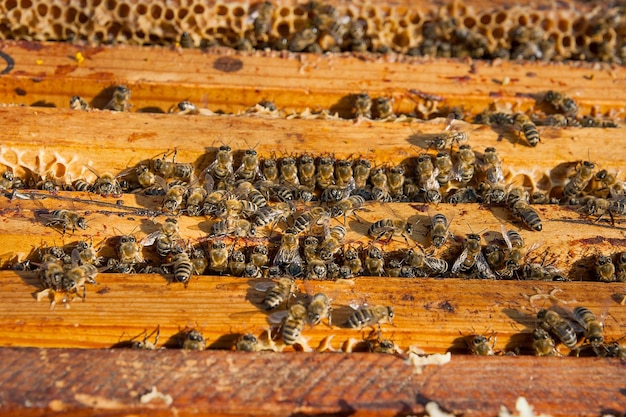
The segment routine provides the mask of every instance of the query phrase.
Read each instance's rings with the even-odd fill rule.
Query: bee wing
[[[271,281],[264,281],[266,282],[261,282],[257,283],[254,285],[254,289],[260,292],[266,292],[272,288],[276,286],[276,283]]]
[[[159,230],[151,233],[146,236],[140,241],[140,245],[143,246],[152,246],[155,242],[158,237],[163,233]]]
[[[77,248],[74,248],[71,253],[71,265],[74,266],[78,265],[81,263],[80,252]]]
[[[169,187],[166,181],[163,177],[156,175],[155,176],[155,181],[159,187],[163,188],[162,189],[167,191],[169,188]]]
[[[289,310],[282,310],[271,313],[268,317],[268,321],[272,324],[280,324],[287,318],[289,314]]]
[[[496,276],[489,266],[481,250],[476,257],[475,264],[477,269],[480,274],[480,278],[496,279]]]
[[[460,272],[460,268],[463,263],[467,258],[468,252],[467,248],[462,252],[454,263],[451,270],[452,274],[456,274]]]
[[[507,246],[509,250],[512,250],[512,245],[507,233],[506,229],[502,223],[501,226],[501,233]]]
[[[437,272],[441,274],[445,273],[448,269],[448,264],[445,260],[437,258],[430,256],[425,256],[424,259],[425,264],[432,270]]]
[[[353,177],[351,177],[346,184],[344,191],[343,197],[344,199],[349,197],[351,194],[356,188],[356,183]]]

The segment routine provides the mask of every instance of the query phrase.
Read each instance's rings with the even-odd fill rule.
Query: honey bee
[[[273,310],[280,306],[284,302],[288,301],[294,289],[294,280],[290,277],[283,277],[274,282],[270,283],[273,285],[268,290],[267,286],[260,284],[267,284],[265,283],[260,283],[255,285],[255,289],[261,291],[265,290],[267,293],[263,301],[263,306],[266,311]],[[305,313],[306,315],[306,308]]]
[[[370,327],[378,326],[379,330],[381,324],[387,322],[391,325],[394,317],[394,311],[392,307],[379,305],[380,306],[368,307],[361,307],[349,316],[345,325],[346,327],[354,329],[361,329],[365,327],[372,326]]]
[[[306,262],[309,263],[316,259],[317,259],[317,253],[319,245],[319,241],[317,237],[313,236],[306,236],[303,246],[303,251],[304,257]]]
[[[280,167],[280,175],[279,177],[280,183],[292,185],[299,185],[298,170],[297,164],[295,159],[290,157],[286,157],[282,159]]]
[[[275,159],[263,159],[263,163],[261,168],[264,179],[270,183],[277,183],[279,174],[278,168]]]
[[[383,120],[388,119],[394,117],[393,104],[394,102],[393,97],[389,98],[385,97],[380,97],[375,100],[374,112],[375,118]]]
[[[446,200],[453,205],[459,204],[468,203],[474,203],[482,201],[475,188],[470,186],[468,187],[464,187],[457,190],[453,193],[450,193]]]
[[[511,277],[515,271],[520,269],[522,257],[522,251],[524,248],[524,241],[520,234],[514,230],[505,231],[503,226],[502,234],[508,249],[508,253],[506,259],[506,271],[503,276]]]
[[[626,252],[621,252],[616,254],[615,268],[616,274],[616,281],[621,282],[626,282]]]
[[[307,263],[306,269],[307,273],[306,278],[309,279],[318,279],[318,280],[327,278],[328,272],[326,263],[317,256],[315,258],[311,259],[311,261]]]
[[[501,165],[501,161],[499,155],[494,147],[487,147],[484,152],[483,157],[483,161],[482,165],[485,175],[486,181],[492,184],[498,184],[504,182],[504,176]]]
[[[119,243],[117,247],[118,258],[120,263],[125,264],[133,265],[144,261],[141,251],[143,244],[139,244],[136,239],[133,235],[124,235],[119,238]]]
[[[388,202],[392,200],[391,196],[389,193],[388,178],[385,172],[384,168],[380,167],[372,170],[370,176],[370,181],[372,185],[371,194],[372,199],[377,201],[384,202]]]
[[[618,180],[616,173],[610,173],[604,169],[597,172],[591,182],[591,186],[592,194],[596,197],[605,198],[623,196],[625,193],[626,184]]]
[[[371,164],[369,160],[361,158],[356,161],[354,165],[353,176],[355,183],[355,187],[358,189],[362,189],[366,187],[366,184],[371,172]]]
[[[330,186],[335,184],[334,169],[334,159],[328,156],[324,156],[319,158],[318,164],[317,166],[316,183],[319,188],[323,190]]]
[[[430,140],[430,145],[436,149],[440,151],[448,147],[452,148],[455,143],[460,144],[469,140],[469,136],[468,132],[462,131],[449,130],[452,124],[448,124],[445,131],[437,134]]]
[[[242,276],[244,273],[246,265],[246,258],[244,253],[240,250],[236,250],[232,252],[232,253],[228,262],[229,268],[231,275],[236,276]]]
[[[205,350],[206,346],[206,342],[201,332],[195,329],[186,329],[183,333],[181,348],[185,350],[195,350],[200,351]]]
[[[328,234],[328,224],[331,214],[324,208],[319,206],[315,206],[296,217],[293,224],[293,230],[296,234],[300,234],[306,230],[310,230],[321,225],[324,229],[324,235]]]
[[[436,179],[440,186],[444,186],[448,184],[452,176],[453,168],[453,164],[448,152],[441,152],[437,153],[435,160],[435,171],[438,173],[435,175]]]
[[[258,155],[255,149],[247,149],[244,153],[240,167],[235,171],[235,178],[240,179],[246,181],[253,181],[261,176],[261,172],[259,164],[259,160]]]
[[[400,277],[401,275],[402,264],[402,260],[394,258],[392,258],[387,261],[385,269],[386,273],[387,276],[392,277]]]
[[[202,113],[202,112],[196,105],[189,101],[184,100],[171,107],[168,111],[168,113],[176,114],[181,115],[198,115]]]
[[[394,236],[402,236],[407,244],[409,244],[409,238],[412,233],[412,225],[409,223],[402,220],[397,220],[385,218],[375,222],[368,228],[368,235],[378,242],[386,234],[388,243]]]
[[[156,350],[160,333],[160,326],[156,326],[158,327],[152,332],[148,334],[146,329],[145,331],[134,337],[130,340],[131,344],[131,349],[146,350]],[[143,334],[143,340],[134,340]],[[153,336],[154,334],[154,342],[149,341],[149,338]]]
[[[46,221],[45,226],[50,227],[63,229],[63,233],[64,235],[69,228],[74,233],[76,229],[80,229],[85,230],[87,227],[86,219],[78,213],[74,211],[63,209],[57,209],[59,210],[54,210],[48,213],[38,213],[39,216]]]
[[[453,265],[451,271],[453,275],[461,273],[466,274],[474,274],[481,278],[495,279],[496,278],[494,274],[491,270],[481,250],[481,239],[480,235],[472,233],[467,235],[464,243],[464,247],[462,252]]]
[[[283,234],[280,246],[274,260],[274,265],[285,266],[292,264],[302,264],[302,260],[299,253],[299,244],[297,232],[293,229],[286,229]]]
[[[193,273],[197,275],[202,275],[208,266],[208,261],[205,254],[204,250],[200,247],[196,247],[191,250],[191,255],[190,259],[192,263],[193,267]]]
[[[313,157],[309,155],[304,155],[300,157],[300,162],[298,168],[298,172],[300,184],[311,189],[315,188],[316,176],[316,170],[315,161]]]
[[[379,334],[378,339],[368,341],[368,345],[369,351],[373,353],[390,354],[396,355],[402,353],[401,349],[390,339],[381,339]]]
[[[366,272],[371,276],[381,276],[385,275],[384,266],[384,259],[382,250],[376,246],[372,246],[367,252],[367,256],[365,258],[364,267]]]
[[[345,189],[348,190],[348,194],[355,188],[354,171],[353,173],[352,162],[348,160],[339,160],[335,169],[336,185]]]
[[[89,243],[85,241],[79,241],[74,249],[73,249],[71,254],[72,264],[78,265],[89,264],[96,265],[96,266],[100,265],[103,259],[102,257],[98,257],[98,251],[93,248],[93,242]]]
[[[119,85],[114,87],[113,91],[113,95],[111,99],[105,107],[105,109],[109,110],[122,112],[129,111],[131,106],[130,102],[130,98],[131,92],[125,85]]]
[[[540,139],[537,129],[535,125],[527,115],[523,113],[517,113],[514,117],[514,123],[520,131],[524,136],[530,146],[535,147],[539,143]]]
[[[261,227],[266,226],[272,223],[272,229],[281,221],[286,221],[288,217],[293,213],[293,207],[290,203],[280,202],[270,207],[268,206],[261,208],[256,212],[255,225]]]
[[[494,349],[496,344],[497,337],[493,333],[489,336],[481,335],[475,335],[471,336],[468,345],[470,350],[472,354],[482,356],[491,356],[495,355]]]
[[[550,332],[562,343],[571,350],[574,349],[578,341],[575,330],[570,323],[562,318],[557,312],[550,310],[542,309],[537,313],[537,317],[540,321],[541,327],[545,330]]]
[[[315,44],[318,36],[318,32],[317,28],[313,27],[309,27],[295,33],[288,43],[288,47],[289,51],[296,52],[301,52]]]
[[[318,325],[322,320],[327,319],[329,328],[332,326],[332,310],[331,301],[328,296],[323,293],[317,293],[312,297],[310,302],[307,307],[307,318],[310,325],[313,326]]]
[[[194,48],[195,46],[194,42],[191,36],[188,31],[183,31],[181,34],[178,42],[181,48],[187,48],[185,49]]]
[[[542,231],[542,222],[536,210],[530,206],[525,198],[520,198],[518,194],[514,194],[510,192],[507,196],[507,206],[512,213],[514,215],[525,225],[532,230],[537,231]]]
[[[162,202],[162,210],[168,213],[176,213],[180,210],[183,205],[183,200],[187,192],[188,187],[186,186],[177,184],[170,186],[161,178],[157,177],[157,181],[162,187],[166,192]]]
[[[250,16],[255,18],[253,24],[254,29],[254,33],[257,38],[263,37],[265,35],[270,31],[272,25],[272,21],[273,17],[274,7],[272,3],[268,1],[261,3],[258,7]]]
[[[366,118],[370,119],[372,116],[371,111],[372,105],[372,101],[370,97],[367,93],[361,93],[354,96],[353,111],[356,119],[362,118]]]
[[[267,246],[262,245],[258,245],[253,247],[252,252],[250,255],[250,260],[253,264],[259,268],[265,268],[268,262],[268,250]]]
[[[256,228],[254,224],[247,220],[234,217],[228,217],[213,224],[211,228],[211,237],[222,237],[226,236],[245,237],[256,235]]]
[[[173,281],[183,283],[186,288],[191,277],[194,271],[194,265],[190,258],[188,253],[181,248],[177,247],[172,250],[172,254],[173,254],[171,263],[162,265],[163,266],[173,266]]]
[[[154,160],[154,169],[160,178],[166,179],[175,178],[181,180],[187,180],[193,175],[194,169],[193,165],[189,163],[180,163],[176,162],[177,150],[175,149],[173,153],[172,160],[171,162],[166,160],[167,153],[161,158]]]
[[[432,244],[437,248],[442,247],[446,242],[448,238],[448,232],[449,226],[447,218],[442,213],[435,213],[431,218],[431,229],[430,229]]]
[[[348,268],[350,275],[354,276],[362,274],[363,268],[359,253],[356,248],[350,247],[345,250],[344,255],[344,266]]]
[[[152,233],[145,237],[143,241],[145,246],[150,246],[156,243],[156,250],[158,255],[162,258],[166,257],[171,252],[173,247],[177,244],[180,238],[179,233],[178,223],[176,218],[167,218],[161,226],[161,230]]]
[[[122,188],[116,176],[110,173],[99,174],[94,170],[90,167],[86,167],[97,177],[93,184],[89,187],[89,191],[93,193],[99,194],[104,197],[110,196],[117,197],[122,196]]]
[[[347,216],[350,214],[354,215],[355,219],[360,222],[360,220],[355,211],[361,210],[365,204],[365,200],[362,196],[358,195],[350,195],[350,196],[339,201],[330,208],[330,217],[333,218],[343,216],[344,220],[343,224],[346,225]]]
[[[39,271],[40,282],[44,288],[36,294],[37,301],[41,301],[45,297],[51,297],[50,309],[54,309],[58,299],[64,304],[66,308],[69,308],[69,304],[76,295],[81,296],[78,292],[79,288],[82,288],[83,294],[81,298],[85,299],[85,293],[86,291],[84,278],[77,282],[74,278],[79,275],[76,271],[72,277],[68,277],[61,264],[54,262],[48,262],[40,266]]]
[[[39,266],[38,271],[40,281],[44,289],[48,289],[56,291],[60,291],[62,287],[62,282],[65,276],[65,271],[62,265],[59,261],[52,261],[48,260],[50,261],[45,262]],[[40,301],[39,294],[38,292],[38,301]]]
[[[594,350],[600,349],[604,342],[604,326],[588,308],[579,306],[574,308],[573,315],[576,320],[582,325],[585,330],[584,341],[589,343]]]
[[[560,356],[559,352],[556,350],[555,345],[554,339],[550,335],[544,328],[539,327],[534,329],[532,335],[533,339],[533,343],[532,345],[536,356]]]
[[[459,151],[457,157],[457,162],[454,166],[453,171],[453,178],[458,181],[464,184],[469,183],[472,179],[474,175],[476,159],[475,153],[474,153],[469,145],[465,144],[459,147]]]
[[[217,239],[212,242],[210,247],[208,251],[209,265],[210,270],[218,273],[222,273],[228,269],[228,263],[229,253],[227,248],[225,242],[219,239]]]
[[[545,94],[542,100],[552,106],[555,110],[564,114],[567,116],[575,116],[578,112],[578,107],[575,101],[561,93],[552,90],[548,90]]]
[[[211,176],[219,183],[224,183],[234,176],[233,163],[233,156],[231,147],[227,145],[223,145],[219,147],[216,155],[216,159],[203,171],[206,177]],[[217,189],[223,189],[225,186],[218,186]]]
[[[604,256],[597,253],[595,261],[594,269],[599,281],[602,282],[615,282],[616,280],[615,267],[610,256]]]
[[[299,342],[307,319],[307,308],[303,305],[299,303],[296,303],[289,308],[288,314],[282,326],[282,337],[284,344],[290,346]]]
[[[562,274],[555,266],[551,265],[545,265],[542,263],[528,263],[522,267],[521,271],[521,278],[525,280],[555,281],[565,281],[566,279]]]
[[[201,216],[204,206],[204,202],[207,195],[207,192],[204,187],[193,186],[188,188],[186,193],[185,206],[184,211],[190,216]]]
[[[593,177],[593,170],[595,169],[595,165],[591,162],[587,161],[583,161],[581,165],[579,165],[575,173],[565,185],[563,189],[563,197],[565,201],[578,196],[586,187]]]
[[[415,269],[416,275],[421,276],[438,276],[445,274],[448,269],[448,263],[444,260],[426,254],[421,247],[418,247],[419,250],[411,249],[407,252],[405,259],[407,265]]]
[[[92,184],[91,184],[84,179],[78,179],[74,181],[73,180],[71,189],[75,191],[83,192],[87,192],[91,191],[92,187]]]

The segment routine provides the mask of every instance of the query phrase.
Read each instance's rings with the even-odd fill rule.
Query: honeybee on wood
[[[469,145],[464,144],[459,147],[459,151],[457,155],[457,161],[453,168],[453,178],[461,183],[466,184],[470,182],[474,176],[475,166],[476,162],[476,158],[475,154]]]
[[[299,251],[299,242],[297,233],[292,229],[286,229],[283,233],[280,246],[274,260],[273,264],[283,267],[287,266],[291,264],[302,265],[302,260]]]
[[[412,225],[408,222],[402,220],[385,218],[372,223],[368,230],[368,235],[378,242],[383,236],[387,236],[388,243],[394,236],[402,236],[407,244],[409,244],[409,238],[412,233]]]
[[[259,291],[268,291],[263,301],[263,306],[266,311],[273,310],[280,306],[284,302],[288,302],[289,299],[294,289],[294,280],[290,277],[283,277],[274,282],[266,283],[267,282],[255,284],[254,288]],[[305,313],[306,315],[306,308]]]
[[[117,178],[119,177],[109,173],[105,173],[99,174],[91,167],[87,166],[88,169],[97,177],[95,181],[89,186],[88,191],[94,193],[99,194],[104,197],[112,196],[114,197],[118,197],[122,195],[122,188]]]
[[[160,333],[160,326],[156,326],[158,327],[152,332],[148,334],[146,330],[134,337],[130,340],[131,344],[131,349],[148,350],[156,350]],[[154,334],[154,342],[149,341],[149,338],[153,336]],[[136,339],[143,335],[143,340],[135,340]]]
[[[118,259],[121,264],[133,265],[144,262],[144,259],[141,252],[143,245],[143,241],[139,244],[136,239],[133,235],[124,235],[119,238],[119,243],[117,247]]]
[[[183,206],[183,202],[184,198],[187,193],[188,187],[184,185],[177,184],[171,185],[167,184],[163,178],[157,176],[156,180],[160,187],[163,188],[166,192],[161,205],[163,211],[170,213],[177,213],[181,210]]]
[[[254,19],[253,24],[255,37],[260,38],[267,35],[271,28],[273,18],[274,6],[270,1],[266,1],[259,4],[258,8],[252,13],[251,13],[250,17]]]
[[[537,231],[542,231],[542,223],[537,211],[528,204],[528,196],[526,192],[521,192],[519,188],[515,188],[508,192],[506,203],[509,209],[522,223],[532,230]]]
[[[298,172],[300,184],[311,189],[315,188],[316,176],[316,170],[315,161],[313,157],[309,155],[304,155],[300,157],[300,162],[298,168]]]
[[[615,255],[615,264],[616,280],[619,282],[626,282],[626,252],[620,252]]]
[[[581,324],[585,330],[584,334],[585,340],[595,351],[600,350],[604,342],[604,327],[602,322],[598,320],[594,314],[586,307],[579,306],[574,308],[573,315],[576,320]]]
[[[578,107],[575,101],[563,94],[552,90],[548,90],[545,94],[542,101],[548,103],[551,107],[558,112],[562,113],[567,116],[575,116],[578,112]]]
[[[421,247],[417,246],[417,251],[414,247],[408,251],[405,260],[407,265],[415,269],[416,276],[440,276],[446,273],[448,269],[448,264],[445,260],[426,254]]]
[[[437,248],[441,247],[445,244],[448,239],[448,234],[449,224],[447,219],[444,214],[439,213],[435,213],[431,218],[431,226],[430,231],[432,244]]]
[[[204,113],[197,106],[188,100],[185,100],[173,105],[169,108],[168,113],[180,115],[198,115]]]
[[[379,97],[374,101],[375,107],[374,105],[373,111],[375,118],[383,120],[389,119],[394,117],[393,105],[394,101],[393,97],[389,98],[385,97]]]
[[[457,205],[455,204],[473,203],[482,202],[481,198],[474,187],[468,186],[459,189],[452,193],[452,192],[448,195],[447,200],[450,204]]]
[[[76,246],[71,253],[72,264],[79,265],[87,264],[91,264],[97,266],[101,264],[104,258],[98,256],[98,252],[93,246],[93,242],[79,241]]]
[[[384,264],[384,258],[383,253],[381,249],[375,246],[371,246],[367,252],[364,263],[364,268],[366,273],[371,276],[381,276],[385,275]]]
[[[280,183],[292,185],[298,185],[300,184],[298,176],[298,169],[295,158],[290,157],[286,157],[281,160],[280,169],[280,174],[279,179]]]
[[[340,248],[347,234],[347,230],[343,225],[338,225],[330,229],[328,234],[324,240],[320,245],[319,250],[319,257],[324,261],[330,261]]]
[[[316,177],[316,183],[319,188],[323,190],[330,186],[335,184],[334,169],[334,159],[329,156],[321,156],[318,161]]]
[[[250,333],[247,333],[240,336],[237,341],[235,345],[235,350],[239,351],[250,352],[255,352],[259,351],[259,342],[256,336]]]
[[[73,272],[72,276],[68,276],[62,265],[56,262],[48,262],[40,265],[39,272],[40,281],[44,289],[36,293],[36,301],[40,301],[45,297],[49,297],[51,301],[49,309],[53,309],[58,301],[62,302],[66,308],[69,308],[69,304],[76,295],[84,299],[86,291],[85,282],[85,274],[81,274],[77,271]],[[81,287],[83,291],[82,297],[78,291]],[[91,264],[86,266],[96,269]]]
[[[212,271],[220,274],[227,270],[228,266],[229,252],[224,241],[220,239],[215,239],[211,244],[208,250],[209,265],[209,269]]]
[[[365,200],[362,196],[358,195],[350,195],[350,196],[339,201],[333,205],[330,209],[330,217],[333,218],[343,216],[344,220],[343,224],[346,225],[347,215],[352,214],[357,221],[361,222],[360,218],[357,216],[356,211],[364,209]]]
[[[532,335],[533,341],[532,345],[536,356],[561,356],[558,351],[555,347],[555,341],[545,329],[540,327],[534,329]]]
[[[256,236],[256,226],[248,220],[235,217],[227,217],[213,224],[211,228],[211,237],[222,237],[226,236],[243,237]]]
[[[241,163],[240,167],[235,171],[235,179],[242,180],[251,182],[261,177],[261,173],[257,151],[254,149],[247,149],[244,153]]]
[[[187,329],[182,332],[182,339],[181,348],[185,350],[196,350],[200,351],[205,350],[206,346],[206,341],[204,337],[201,332],[195,329]]]
[[[493,147],[488,147],[484,150],[481,166],[485,176],[486,181],[492,184],[497,184],[501,183],[505,181],[504,174],[502,168],[502,162],[495,148]]]
[[[618,173],[609,173],[605,168],[596,173],[590,182],[591,194],[596,197],[605,198],[613,197],[614,198],[624,195],[626,184],[618,180]]]
[[[194,170],[193,164],[187,163],[176,163],[177,149],[174,149],[171,162],[166,159],[167,153],[164,154],[162,158],[154,159],[154,169],[157,175],[166,180],[171,178],[175,178],[181,180],[186,180],[192,177]]]
[[[203,171],[205,178],[212,177],[217,184],[216,189],[226,189],[229,181],[234,177],[233,160],[233,156],[231,147],[227,145],[223,145],[219,147],[216,155],[216,159]]]
[[[371,163],[368,159],[360,158],[355,162],[353,172],[353,177],[355,181],[355,187],[358,189],[362,189],[366,187],[367,179],[368,181],[371,171]]]
[[[208,266],[209,263],[204,250],[201,246],[199,246],[191,249],[191,254],[190,258],[193,266],[193,272],[197,275],[202,275]]]
[[[447,185],[452,177],[453,168],[453,164],[449,153],[441,151],[437,154],[435,159],[436,179],[440,186],[444,186]]]
[[[244,273],[246,265],[246,258],[244,253],[240,250],[234,250],[231,254],[228,263],[230,273],[234,276],[242,276]]]
[[[354,96],[353,112],[356,119],[362,118],[366,118],[371,119],[372,115],[371,113],[372,105],[372,101],[370,97],[367,93],[361,93]]]
[[[63,229],[63,233],[64,235],[69,228],[74,233],[76,229],[80,229],[85,230],[87,227],[87,223],[85,217],[74,211],[63,209],[60,209],[49,212],[37,212],[37,215],[46,221],[43,225],[50,227]]]
[[[311,299],[307,307],[307,318],[310,325],[313,326],[318,325],[322,320],[327,319],[329,328],[332,326],[332,311],[331,300],[326,294],[322,293],[316,293]]]
[[[122,112],[129,111],[131,107],[130,100],[131,91],[124,85],[119,85],[114,87],[113,92],[112,98],[105,107],[105,109],[109,110]]]
[[[267,158],[263,160],[263,164],[261,165],[261,169],[264,180],[270,183],[278,183],[279,172],[277,164],[275,159],[267,159]]]
[[[464,243],[463,250],[453,265],[451,271],[453,275],[461,273],[475,275],[480,278],[496,279],[495,274],[491,270],[481,250],[481,239],[480,235],[472,233],[467,235]]]
[[[91,109],[91,107],[82,97],[78,96],[75,95],[70,98],[70,103],[69,101],[70,109],[75,110],[81,110],[86,111]]]
[[[575,173],[566,184],[563,189],[563,200],[566,202],[575,197],[581,194],[593,177],[593,170],[595,169],[595,165],[591,162],[587,161],[583,161],[577,168]]]
[[[194,272],[194,264],[191,260],[188,253],[184,249],[179,246],[172,249],[171,263],[163,264],[164,267],[171,266],[173,267],[173,281],[183,283],[186,289],[191,276]]]
[[[305,28],[295,33],[289,41],[287,47],[289,51],[296,52],[301,52],[315,44],[318,36],[318,32],[317,28],[313,27],[308,27],[310,28]]]
[[[151,246],[156,243],[156,250],[158,255],[162,258],[166,257],[172,250],[175,245],[179,244],[180,239],[178,223],[177,219],[172,217],[166,219],[162,225],[160,230],[154,232],[146,236],[143,240],[143,246]]]
[[[392,307],[379,305],[380,306],[368,307],[362,307],[354,312],[349,316],[345,325],[346,327],[356,329],[361,329],[365,327],[372,326],[370,327],[378,326],[379,330],[381,324],[386,322],[393,325],[392,319],[394,318],[394,311]]]
[[[307,230],[311,230],[319,226],[323,227],[324,231],[324,235],[328,235],[328,225],[330,217],[330,213],[324,208],[319,206],[315,206],[296,217],[293,224],[293,230],[297,235]]]
[[[616,280],[615,267],[610,256],[605,256],[597,253],[596,257],[594,267],[595,272],[600,282],[615,282]]]
[[[537,128],[530,118],[526,114],[522,113],[517,113],[514,117],[514,123],[516,127],[520,130],[520,136],[522,132],[527,141],[530,146],[535,147],[540,141],[539,132],[538,134]]]
[[[252,249],[250,256],[250,260],[253,264],[259,268],[266,268],[268,261],[268,250],[267,246],[261,245],[255,245]]]
[[[256,217],[254,222],[256,226],[261,227],[266,226],[271,224],[271,231],[281,221],[286,222],[287,218],[293,213],[293,207],[290,203],[280,202],[272,206],[267,206],[259,209],[256,213]]]
[[[562,318],[557,312],[550,310],[542,309],[537,313],[537,317],[540,321],[541,327],[545,330],[550,332],[562,343],[571,350],[574,349],[578,341],[576,333],[570,322]]]
[[[488,336],[484,335],[478,335],[478,334],[470,336],[467,342],[469,348],[471,353],[475,355],[484,356],[492,356],[496,354],[494,350],[496,343],[497,337],[494,332]]]
[[[302,333],[307,319],[307,310],[305,306],[299,303],[296,303],[289,308],[287,316],[282,326],[282,338],[285,345],[290,346],[300,342]]]
[[[362,263],[357,249],[353,247],[348,247],[344,253],[344,265],[349,269],[350,275],[356,276],[362,274],[363,270]]]
[[[384,202],[388,202],[392,201],[392,197],[389,193],[388,178],[384,168],[383,167],[379,167],[372,170],[370,174],[370,181],[372,185],[371,191],[371,199],[377,201]]]

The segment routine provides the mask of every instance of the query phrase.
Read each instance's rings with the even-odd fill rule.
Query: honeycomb
[[[263,2],[251,5],[246,2],[208,2],[197,0],[178,0],[165,2],[157,0],[68,0],[52,3],[42,0],[0,0],[0,38],[48,41],[85,41],[101,43],[158,44],[179,44],[183,47],[223,45],[244,50],[257,49],[288,49],[295,52],[354,51],[387,52],[425,56],[521,59],[550,61],[569,60],[601,61],[621,63],[626,57],[626,22],[623,18],[623,8],[600,2],[595,8],[554,6],[545,10],[523,6],[479,8],[456,1],[440,6],[424,6],[420,9],[403,6],[376,5],[371,3],[341,3],[336,6],[316,2],[297,4]]]

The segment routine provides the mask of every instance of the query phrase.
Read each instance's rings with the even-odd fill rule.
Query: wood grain
[[[1,49],[15,61],[13,71],[0,77],[0,102],[68,108],[70,96],[80,95],[97,108],[104,108],[111,96],[111,85],[126,84],[132,92],[133,111],[162,112],[181,101],[188,100],[203,108],[231,113],[239,112],[263,100],[269,100],[288,113],[306,109],[329,109],[346,117],[352,117],[350,96],[366,91],[373,97],[395,97],[394,110],[398,113],[414,112],[416,105],[435,106],[447,115],[446,109],[458,106],[470,115],[480,112],[493,103],[519,111],[524,111],[534,106],[541,93],[551,89],[566,93],[577,101],[583,115],[592,111],[618,117],[624,115],[626,104],[621,93],[625,77],[623,67],[597,64],[569,63],[519,63],[504,61],[489,62],[465,60],[413,58],[393,55],[389,56],[315,55],[256,52],[246,53],[219,48],[206,51],[160,47],[144,47],[124,45],[94,47],[61,43],[32,43],[25,41],[4,41]],[[415,90],[438,97],[435,102],[428,102],[409,91]],[[80,51],[86,60],[80,64],[74,57]]]

